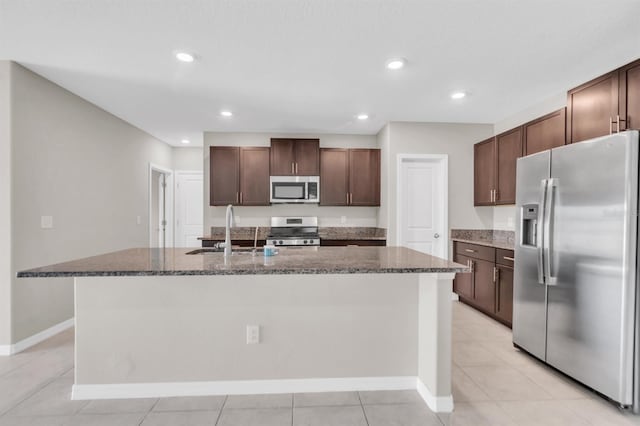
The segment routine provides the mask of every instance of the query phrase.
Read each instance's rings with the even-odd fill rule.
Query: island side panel
[[[420,274],[419,279],[419,353],[418,390],[431,409],[436,412],[449,412],[453,411],[452,384],[452,347],[452,304],[451,300],[452,288],[452,281],[456,274],[448,273],[437,273],[435,274]]]
[[[86,277],[76,278],[76,385],[156,383],[368,377],[416,377],[418,373],[418,274],[341,274],[337,275],[262,275],[196,276]],[[260,344],[246,345],[246,325],[260,325]]]

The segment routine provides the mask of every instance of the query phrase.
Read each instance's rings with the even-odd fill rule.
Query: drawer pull
[[[465,249],[465,252],[474,253],[477,251],[475,250],[469,249]]]
[[[514,258],[513,257],[503,256],[503,259],[509,261],[514,261]]]

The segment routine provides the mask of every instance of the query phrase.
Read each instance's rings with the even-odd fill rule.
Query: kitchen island
[[[469,272],[467,267],[401,247],[308,247],[283,249],[273,258],[246,251],[225,258],[222,253],[196,251],[188,255],[189,249],[131,249],[17,273],[19,277],[74,277],[76,336],[74,399],[125,398],[173,396],[401,389],[417,389],[433,412],[451,412],[451,291],[455,272]]]

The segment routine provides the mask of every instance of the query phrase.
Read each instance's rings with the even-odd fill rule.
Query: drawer
[[[491,247],[484,246],[473,244],[460,242],[456,242],[456,253],[473,258],[478,259],[495,262],[495,257],[496,249]]]
[[[514,263],[513,259],[514,259],[514,250],[496,249],[496,263],[502,265],[510,267],[514,268],[513,267]]]

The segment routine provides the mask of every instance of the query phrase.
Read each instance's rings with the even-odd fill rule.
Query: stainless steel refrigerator
[[[513,341],[515,345],[623,406],[639,411],[639,345],[638,236],[638,131],[629,131],[561,147],[520,158],[517,163],[516,200],[517,209],[514,280]]]

